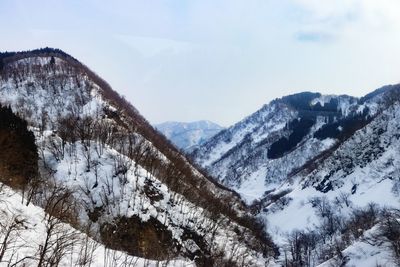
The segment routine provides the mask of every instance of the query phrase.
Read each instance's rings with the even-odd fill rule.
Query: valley
[[[9,266],[291,266],[398,266],[400,257],[399,191],[400,179],[400,85],[388,85],[360,98],[344,95],[323,95],[319,93],[304,92],[275,99],[241,121],[225,129],[208,121],[192,123],[167,123],[153,127],[134,106],[114,91],[108,83],[75,58],[58,49],[45,48],[31,51],[0,53],[0,211],[3,215],[0,219],[0,265]]]

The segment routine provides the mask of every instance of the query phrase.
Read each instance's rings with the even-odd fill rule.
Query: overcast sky
[[[274,98],[302,91],[316,91],[327,94],[347,94],[359,96],[386,84],[400,82],[400,0],[175,0],[109,1],[92,0],[58,1],[0,0],[0,51],[26,50],[46,46],[60,48],[83,62],[109,82],[114,89],[131,101],[150,122],[212,120],[226,127],[240,120]]]

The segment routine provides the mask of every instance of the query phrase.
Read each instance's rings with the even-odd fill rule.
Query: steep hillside
[[[236,124],[222,131],[197,149],[193,151],[191,155],[196,162],[227,186],[236,190],[249,202],[262,197],[264,193],[280,185],[287,178],[289,174],[301,167],[307,162],[321,153],[331,148],[370,121],[377,111],[377,104],[371,99],[366,99],[362,102],[355,98],[348,96],[323,96],[317,93],[310,93],[306,92],[277,99],[266,105],[258,111]]]
[[[285,266],[384,266],[398,266],[400,259],[400,228],[399,219],[400,197],[399,193],[400,161],[400,85],[382,87],[360,99],[346,96],[323,96],[311,93],[302,93],[275,100],[241,122],[223,131],[203,145],[193,154],[198,162],[215,174],[227,185],[238,190],[253,206],[254,213],[265,220],[269,232],[280,249],[279,262]]]
[[[187,123],[179,122],[167,122],[155,125],[156,129],[162,133],[174,144],[179,148],[185,151],[191,151],[197,146],[204,143],[213,136],[223,129],[221,126],[212,122],[208,121],[198,121],[194,122]]]
[[[397,244],[400,238],[398,219],[398,210],[400,206],[399,183],[400,119],[400,92],[395,86],[392,91],[385,93],[381,104],[382,110],[375,115],[373,120],[324,156],[316,158],[300,171],[293,175],[274,192],[270,196],[279,194],[278,201],[272,201],[268,196],[260,202],[260,213],[268,222],[271,232],[278,243],[284,244],[287,236],[295,232],[300,231],[308,237],[311,233],[318,233],[312,253],[319,254],[317,247],[324,245],[330,257],[335,257],[339,262],[351,261],[356,262],[363,247],[371,245],[387,256],[379,256],[381,263],[387,262],[385,266],[396,266],[399,261],[399,257]],[[365,237],[364,232],[376,225],[381,228],[383,232],[374,230],[372,237]],[[366,254],[361,257],[370,264],[362,266],[376,266],[370,260],[373,254],[370,247],[371,254]],[[352,251],[347,257],[340,258],[336,251],[341,250],[345,253]],[[387,231],[388,223],[391,231],[388,237]]]
[[[89,228],[92,237],[109,248],[125,251],[133,255],[155,260],[168,260],[182,257],[194,261],[199,266],[217,266],[230,265],[263,266],[272,260],[274,248],[261,223],[253,217],[235,193],[218,184],[214,180],[200,172],[140,115],[134,107],[112,90],[108,84],[82,64],[62,51],[48,48],[27,52],[1,54],[0,103],[9,107],[25,120],[34,134],[39,156],[39,176],[34,186],[30,186],[29,196],[35,204],[46,209],[52,190],[61,190],[56,196],[67,196],[71,207],[67,217],[61,218],[81,230]]]
[[[82,233],[71,227],[71,225],[64,223],[56,218],[55,214],[36,206],[31,203],[26,205],[26,200],[17,192],[6,186],[1,185],[0,188],[0,208],[1,214],[0,219],[2,244],[0,250],[0,266],[88,266],[101,267],[124,266],[159,266],[182,267],[195,266],[195,262],[180,260],[175,260],[159,262],[133,256],[123,252],[110,249],[92,239],[89,232]]]

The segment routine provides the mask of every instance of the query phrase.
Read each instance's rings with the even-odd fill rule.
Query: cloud
[[[358,0],[326,0],[322,1],[318,0],[293,0],[294,4],[295,4],[304,9],[304,11],[308,11],[307,16],[312,15],[311,19],[316,20],[324,21],[328,18],[334,18],[346,16],[346,14],[353,12],[357,8],[357,4]]]
[[[332,41],[334,38],[334,36],[330,34],[322,32],[300,32],[296,34],[296,40],[300,41],[301,42],[306,42],[319,43],[323,42],[323,43]]]
[[[334,41],[351,39],[355,36],[360,36],[372,38],[375,36],[380,36],[383,32],[390,33],[396,32],[400,30],[400,1],[396,0],[323,0],[289,0],[297,9],[295,21],[298,25],[294,27],[294,32],[295,40],[299,42],[310,43],[330,43]]]
[[[392,25],[400,26],[400,18],[398,15],[400,11],[400,1],[396,0],[326,0],[292,0],[294,4],[303,10],[302,16],[303,22],[318,25],[330,25],[343,26],[343,24],[354,22],[358,22],[377,27],[385,27]]]

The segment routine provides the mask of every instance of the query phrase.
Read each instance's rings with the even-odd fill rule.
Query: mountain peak
[[[189,151],[193,149],[197,146],[203,143],[223,129],[222,127],[215,123],[210,121],[204,120],[189,122],[175,122],[171,121],[155,125],[155,127],[169,139],[179,148],[184,150]]]

